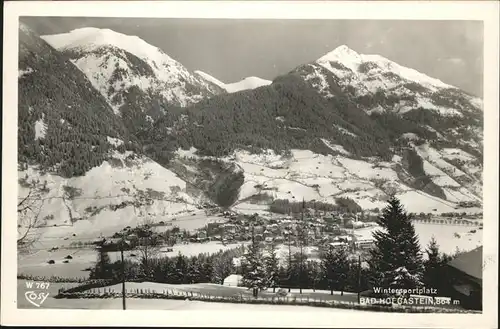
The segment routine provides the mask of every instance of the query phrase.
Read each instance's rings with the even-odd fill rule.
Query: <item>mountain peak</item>
[[[342,54],[355,55],[353,56],[359,55],[357,52],[350,48],[346,45],[341,45],[333,50],[332,53],[337,54]]]
[[[128,35],[111,30],[92,27],[86,27],[73,30],[67,33],[42,36],[47,43],[56,49],[69,55],[72,61],[81,71],[85,73],[94,86],[108,101],[117,114],[121,107],[132,103],[126,99],[129,97],[128,89],[132,88],[140,90],[142,103],[147,102],[153,104],[165,104],[177,106],[187,106],[207,97],[224,92],[221,88],[209,84],[192,73],[180,63],[169,56],[161,49],[149,43],[137,36]],[[157,114],[161,112],[164,105],[148,106]]]
[[[353,72],[349,73],[341,69],[341,75],[349,74],[353,74],[356,80],[362,80],[369,77],[372,79],[376,75],[388,74],[392,76],[398,76],[406,81],[418,83],[433,90],[441,88],[456,88],[437,79],[428,76],[418,71],[398,64],[391,60],[379,55],[365,54],[361,54],[353,50],[346,45],[341,45],[318,59],[316,63],[322,66],[336,74],[340,72],[334,62],[339,64]],[[385,79],[380,87],[383,86],[388,87],[387,83],[392,84],[392,82]],[[360,68],[362,71],[369,70],[365,72],[359,72]]]
[[[232,93],[240,91],[254,89],[263,86],[268,85],[272,83],[272,81],[263,79],[255,76],[250,76],[243,79],[237,82],[227,84],[222,82],[214,77],[202,71],[196,70],[198,71],[193,71],[204,79],[215,84],[220,87],[226,90],[227,92]]]
[[[147,59],[160,62],[169,62],[173,64],[177,63],[160,49],[148,43],[139,37],[123,34],[110,29],[103,29],[92,27],[86,27],[75,29],[67,33],[63,33],[59,34],[42,36],[43,39],[55,48],[61,51],[74,49],[78,49],[86,51],[91,51],[103,46],[113,46],[126,51],[142,59]]]
[[[341,45],[323,56],[317,60],[320,61],[343,61],[349,58],[356,61],[361,61],[361,56],[357,52],[350,48],[346,45]]]

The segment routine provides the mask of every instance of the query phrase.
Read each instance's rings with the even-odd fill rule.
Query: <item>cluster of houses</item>
[[[356,233],[356,229],[377,225],[373,222],[359,221],[354,215],[333,213],[320,215],[309,213],[293,216],[250,216],[226,211],[219,214],[220,218],[209,223],[204,227],[193,231],[181,230],[170,222],[162,222],[154,224],[154,226],[172,226],[158,236],[168,245],[195,243],[202,243],[210,241],[220,241],[224,244],[229,244],[250,241],[253,237],[255,241],[265,244],[279,244],[295,246],[300,245],[314,247],[321,249],[330,248],[346,248],[352,250],[366,250],[372,247],[373,241],[369,239],[361,239]],[[137,228],[127,227],[106,240],[99,239],[98,244],[106,248],[114,249],[124,236],[132,248],[138,239]]]
[[[211,223],[196,232],[199,240],[218,240],[225,244],[249,241],[253,238],[258,242],[265,244],[288,244],[295,246],[302,244],[308,246],[314,246],[322,248],[329,247],[335,248],[340,247],[351,249],[369,249],[374,243],[369,239],[360,239],[355,233],[356,229],[377,225],[371,222],[360,222],[354,216],[334,214],[323,216],[315,216],[309,213],[303,217],[299,216],[256,216],[252,217],[230,212],[224,212],[220,215],[226,220]]]

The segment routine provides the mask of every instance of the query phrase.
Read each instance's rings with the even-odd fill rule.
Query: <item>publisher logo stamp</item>
[[[26,284],[26,288],[31,290],[26,291],[24,295],[27,301],[36,307],[40,307],[46,300],[50,294],[47,290],[50,286],[50,283],[41,282],[37,282],[27,281]]]

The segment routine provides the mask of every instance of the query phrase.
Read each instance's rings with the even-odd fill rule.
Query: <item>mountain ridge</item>
[[[227,91],[228,93],[232,93],[241,91],[254,89],[259,87],[268,85],[272,83],[272,81],[253,76],[246,77],[239,81],[231,83],[225,83],[202,71],[198,70],[193,72],[197,74],[203,78],[216,84]]]
[[[441,115],[455,116],[462,117],[465,112],[475,114],[482,111],[482,100],[463,91],[458,88],[410,68],[405,67],[379,55],[367,55],[359,54],[343,44],[315,61],[297,67],[294,71],[299,73],[326,97],[332,97],[340,91],[364,108],[367,113],[378,113],[388,111],[403,114],[417,108],[421,108],[439,113]],[[386,97],[376,97],[379,90],[384,93]],[[454,104],[450,104],[449,98],[453,98]]]
[[[84,202],[77,199],[58,205],[73,209],[67,214],[57,213],[59,222],[71,221],[73,214],[80,214],[84,221],[113,215],[120,208],[124,218],[134,214],[137,207],[152,216],[158,216],[169,203],[175,204],[175,212],[182,212],[182,204],[189,204],[184,210],[189,211],[206,202],[228,208],[242,209],[258,198],[263,203],[286,198],[290,202],[304,199],[335,203],[338,198],[350,198],[366,211],[380,208],[386,198],[393,193],[401,197],[411,210],[451,212],[461,208],[460,202],[480,203],[482,191],[482,117],[481,102],[455,88],[438,87],[433,91],[422,85],[384,74],[384,66],[368,67],[366,72],[353,71],[344,65],[334,69],[331,52],[327,56],[331,71],[315,61],[300,66],[269,84],[229,93],[213,82],[213,92],[206,88],[192,104],[170,102],[163,94],[165,85],[160,84],[151,89],[138,85],[138,81],[157,78],[153,59],[141,57],[114,46],[100,45],[82,50],[65,40],[69,46],[58,51],[21,25],[20,29],[19,102],[19,176],[48,181],[55,195],[73,185],[85,196],[100,193],[100,197],[122,193],[125,197],[105,206],[102,200]],[[187,85],[182,74],[171,79],[175,85]],[[65,160],[71,169],[62,174],[57,170]],[[92,184],[108,179],[113,182],[101,188]],[[351,49],[341,48],[336,53],[353,53]],[[43,214],[50,217],[55,211],[53,207]],[[112,101],[117,94],[125,103]],[[148,196],[155,196],[152,204],[146,203]],[[104,73],[108,74],[102,81],[95,77]],[[373,89],[374,80],[382,88]],[[71,102],[61,97],[61,90]]]

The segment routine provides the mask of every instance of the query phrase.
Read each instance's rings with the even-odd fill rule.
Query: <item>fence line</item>
[[[159,297],[161,294],[165,298],[171,297],[198,298],[209,300],[236,299],[242,301],[253,301],[258,300],[271,302],[278,301],[288,302],[296,301],[304,303],[327,302],[334,302],[332,300],[307,296],[292,296],[294,297],[273,295],[269,296],[259,296],[256,298],[252,296],[247,296],[242,293],[225,296],[217,295],[213,295],[209,293],[205,293],[172,289],[165,289],[161,291],[138,288],[125,288],[125,296],[128,298],[138,298],[150,296]],[[91,295],[95,297],[99,296],[104,297],[107,295],[117,298],[121,297],[122,293],[121,289],[117,289],[106,287],[100,288],[91,288],[83,292],[71,293],[66,293],[61,289],[59,292],[62,296],[67,295],[77,295],[83,297],[86,295]],[[354,303],[350,302],[344,301],[344,303]]]
[[[452,220],[445,220],[447,219],[439,220],[429,220],[413,219],[413,223],[414,222],[422,224],[437,225],[459,226],[478,226],[483,222],[481,221],[468,221],[456,220],[458,221]]]
[[[160,292],[148,289],[130,288],[126,290],[126,298],[159,299],[170,299],[185,300],[191,298],[194,300],[233,303],[257,304],[278,305],[296,305],[322,307],[327,307],[388,312],[434,313],[474,313],[469,310],[464,310],[447,308],[432,306],[406,306],[400,305],[358,304],[357,302],[347,301],[331,300],[311,297],[287,296],[260,296],[256,298],[252,296],[245,296],[241,293],[230,296],[222,296],[198,292],[169,289]],[[105,287],[100,288],[92,288],[84,292],[74,293],[66,293],[61,290],[55,298],[68,298],[72,299],[77,298],[120,298],[122,294],[121,290],[117,292],[116,289]]]

